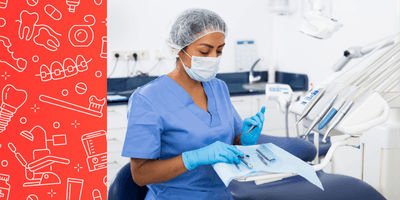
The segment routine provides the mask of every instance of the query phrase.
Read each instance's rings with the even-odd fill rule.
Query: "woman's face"
[[[187,54],[186,54],[182,51],[181,50],[178,54],[184,63],[186,67],[191,68],[191,59],[192,58],[187,55],[193,56],[204,57],[218,57],[222,55],[222,51],[225,45],[225,38],[224,34],[219,32],[214,32],[216,33],[210,33],[194,42],[185,48],[183,49],[185,50]]]

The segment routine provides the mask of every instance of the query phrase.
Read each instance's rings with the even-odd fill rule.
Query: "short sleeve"
[[[142,95],[136,92],[129,98],[128,108],[128,112],[127,116],[128,120],[128,125],[123,148],[122,152],[122,156],[134,158],[153,159],[160,157],[161,149],[161,135],[163,131],[163,127],[161,118],[159,114],[153,105]]]

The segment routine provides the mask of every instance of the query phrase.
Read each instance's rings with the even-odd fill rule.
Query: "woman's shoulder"
[[[166,88],[163,88],[165,84],[165,80],[163,79],[167,78],[163,75],[151,81],[144,85],[139,87],[131,96],[130,98],[135,98],[140,97],[138,98],[143,98],[143,97],[149,100],[156,94],[158,94],[163,90]]]
[[[228,88],[226,83],[222,80],[217,78],[212,79],[210,82],[209,80],[209,84],[213,87],[217,87],[226,88],[226,89]]]
[[[163,75],[151,81],[144,85],[139,87],[139,88],[134,92],[143,96],[148,96],[154,93],[155,92],[159,91],[164,85],[165,80],[164,79],[166,78],[165,75]]]

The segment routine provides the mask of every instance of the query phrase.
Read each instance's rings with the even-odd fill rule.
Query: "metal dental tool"
[[[240,169],[237,163],[234,163],[237,169],[240,170]]]
[[[242,161],[246,164],[245,165],[251,169],[253,169],[252,165],[245,161],[244,158],[246,157],[250,157],[247,155],[243,156],[239,156],[238,154],[238,156],[241,160]]]
[[[306,132],[303,137],[304,140],[312,130],[320,121],[330,109],[332,106],[334,102],[338,96],[338,94],[335,94],[334,96],[324,108],[316,117],[311,124],[309,128]]]
[[[254,125],[246,132],[241,134],[247,134],[251,132],[256,126]]]
[[[275,158],[270,159],[263,154],[260,150],[256,149],[256,150],[262,157],[271,162],[275,160]]]
[[[257,154],[261,161],[266,165],[268,165],[266,161],[264,159],[260,154]]]

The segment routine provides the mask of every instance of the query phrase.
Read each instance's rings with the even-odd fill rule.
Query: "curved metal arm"
[[[358,58],[363,56],[369,53],[380,44],[382,43],[382,41],[386,40],[389,38],[385,38],[367,45],[363,47],[352,47],[345,51],[344,52],[342,57],[336,62],[332,68],[333,71],[336,72],[342,70],[349,61],[354,58]],[[381,49],[394,44],[394,38],[393,41],[390,42],[381,47]]]

